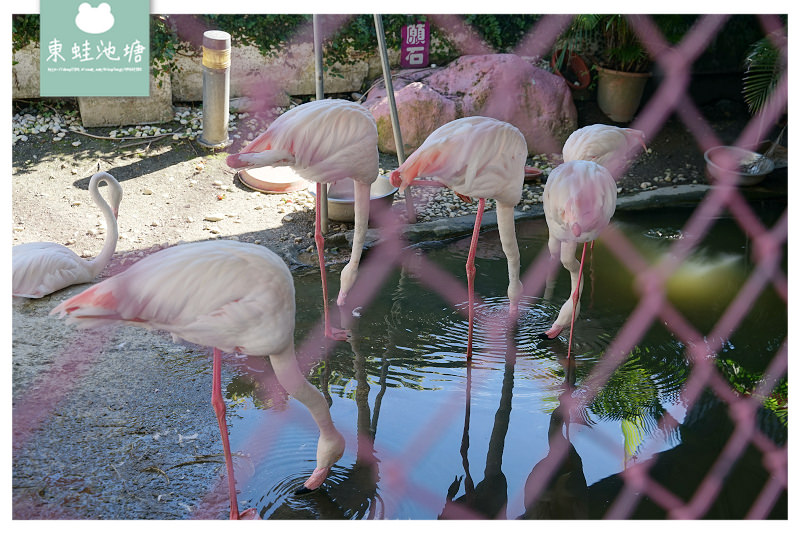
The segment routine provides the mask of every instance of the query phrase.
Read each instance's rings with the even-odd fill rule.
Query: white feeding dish
[[[291,168],[286,166],[274,167],[270,166],[243,169],[238,172],[240,181],[252,189],[266,193],[287,193],[294,192],[305,189],[309,186],[309,182],[304,179]]]
[[[354,218],[354,185],[352,179],[346,178],[331,184],[328,189],[328,219],[343,222],[352,222]],[[381,175],[372,184],[370,190],[370,219],[377,208],[387,208],[391,205],[395,192],[399,189],[390,183],[388,177]],[[312,184],[307,188],[312,195],[316,196],[316,184]]]

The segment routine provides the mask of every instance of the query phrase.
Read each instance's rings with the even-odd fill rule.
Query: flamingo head
[[[110,190],[110,203],[112,208],[112,212],[115,219],[119,218],[118,217],[119,207],[121,203],[123,194],[122,188],[120,184],[116,181],[106,180],[106,183]]]
[[[248,162],[248,156],[253,154],[246,154],[238,153],[236,154],[232,154],[227,156],[226,160],[226,164],[231,168],[235,169],[239,169],[248,167],[252,166],[252,163]]]
[[[259,151],[248,146],[245,150],[236,154],[231,154],[226,157],[226,164],[232,169],[252,168],[270,166],[282,166],[294,164],[294,156],[291,152],[283,150],[274,150],[269,148]]]
[[[587,211],[587,206],[593,205],[582,200],[580,192],[577,197],[571,198],[564,207],[562,216],[565,228],[573,235],[576,240],[581,238],[582,234],[592,224],[587,224],[588,220],[595,217],[591,209]]]
[[[645,153],[647,151],[647,147],[645,141],[646,136],[644,131],[639,130],[631,128],[625,128],[624,132],[630,148],[637,143],[641,145]]]
[[[390,175],[389,180],[392,186],[399,188],[399,192],[402,192],[411,184],[412,178],[406,178],[404,179],[399,169],[391,171]]]

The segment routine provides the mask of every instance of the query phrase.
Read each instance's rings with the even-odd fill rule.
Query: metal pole
[[[382,22],[382,18],[380,14],[375,14],[374,19],[385,85],[389,101],[393,134],[395,142],[398,160],[398,164],[402,165],[405,160],[402,138],[395,99],[387,50],[386,47],[384,30]],[[407,217],[410,223],[416,223],[416,215],[410,188],[405,189],[405,197]]]
[[[315,60],[316,92],[316,99],[321,101],[324,97],[323,60],[322,39],[319,26],[319,15],[315,14],[312,17]],[[324,183],[320,190],[319,205],[321,220],[320,229],[324,235],[328,230],[328,187]]]
[[[205,31],[203,37],[202,70],[202,85],[203,109],[202,132],[198,142],[204,146],[211,148],[220,148],[228,146],[232,141],[228,138],[229,106],[229,94],[231,55],[231,38],[228,33],[216,30]]]

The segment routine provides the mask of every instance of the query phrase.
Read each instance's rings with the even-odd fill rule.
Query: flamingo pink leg
[[[226,420],[226,408],[221,389],[221,353],[219,349],[214,348],[212,380],[212,398],[211,402],[217,417],[224,450],[227,472],[230,501],[230,520],[249,519],[260,519],[256,509],[252,508],[245,511],[240,515],[237,502],[233,463],[230,448]]]
[[[324,255],[324,238],[322,234],[321,227],[320,195],[325,184],[318,182],[316,185],[315,244],[317,249],[323,294],[323,307],[325,334],[326,337],[336,340],[346,340],[347,336],[346,332],[338,328],[332,328],[330,324],[328,305],[328,296],[326,270]]]
[[[586,244],[584,241],[583,247],[578,275],[578,284],[576,289],[572,296],[573,300],[573,309],[577,308],[581,284],[581,279],[585,256],[586,250]],[[570,323],[570,332],[569,337],[567,359],[569,359],[571,354],[571,349],[575,317],[575,313],[573,312]]]
[[[474,281],[476,269],[474,265],[478,238],[485,206],[485,198],[479,198],[479,204],[472,236],[469,253],[466,265],[466,269],[468,285],[468,337],[467,358],[471,360],[472,354],[472,345],[474,321]]]

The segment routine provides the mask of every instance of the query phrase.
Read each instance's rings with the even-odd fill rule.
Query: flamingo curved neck
[[[90,193],[96,205],[100,208],[103,213],[107,229],[106,239],[103,247],[100,253],[93,259],[87,261],[92,272],[93,276],[97,276],[108,263],[113,255],[115,251],[118,238],[118,230],[117,221],[112,208],[100,193],[98,186],[100,181],[105,182],[110,190],[112,185],[105,176],[101,175],[96,179],[93,178],[89,185]]]

